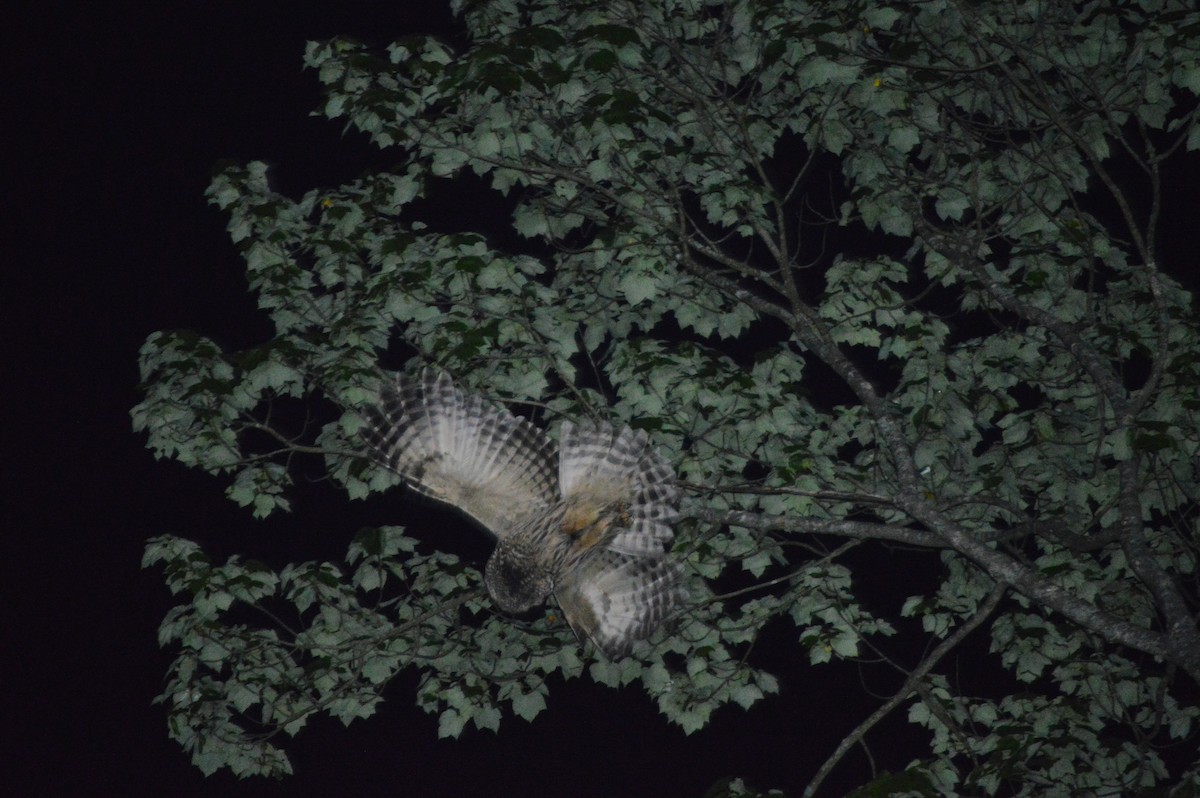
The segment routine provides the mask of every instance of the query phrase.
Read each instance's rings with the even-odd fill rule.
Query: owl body
[[[644,433],[600,423],[562,424],[559,451],[540,429],[502,409],[459,391],[447,375],[427,372],[417,379],[399,378],[385,389],[379,405],[366,411],[363,435],[375,460],[400,474],[415,490],[460,508],[497,537],[497,545],[485,568],[485,585],[500,609],[517,614],[540,605],[553,595],[577,636],[590,640],[611,659],[626,655],[634,642],[649,635],[685,599],[679,566],[666,557],[678,500],[672,470],[649,445]]]
[[[484,580],[489,593],[503,611],[516,614],[525,612],[545,602],[553,591],[558,575],[566,569],[571,545],[558,531],[564,507],[560,506],[540,515],[507,536],[498,539],[496,546],[485,567]]]

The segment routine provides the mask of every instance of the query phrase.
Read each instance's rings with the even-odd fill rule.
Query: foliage
[[[929,757],[881,772],[861,795],[1119,794],[1200,788],[1200,765],[1178,751],[1194,750],[1200,659],[1196,581],[1200,382],[1200,326],[1192,297],[1169,274],[1194,267],[1159,245],[1165,181],[1200,149],[1200,17],[1185,2],[803,2],[799,0],[459,1],[468,46],[419,37],[397,41],[382,54],[346,40],[310,44],[306,56],[328,91],[323,110],[403,156],[402,166],[294,201],[271,190],[263,164],[226,167],[211,186],[276,336],[251,351],[227,352],[195,333],[155,333],[140,352],[145,397],[132,414],[155,452],[230,478],[229,496],[261,516],[286,507],[292,457],[316,454],[353,499],[395,482],[360,458],[355,410],[376,396],[389,357],[437,363],[480,394],[527,406],[540,421],[599,414],[648,430],[688,490],[675,551],[688,564],[694,603],[677,622],[621,663],[599,660],[549,616],[526,624],[495,615],[478,589],[478,563],[463,563],[391,528],[361,533],[343,565],[309,563],[275,572],[235,560],[217,567],[186,540],[156,538],[146,553],[186,600],[163,621],[161,640],[181,647],[167,691],[172,732],[204,769],[277,774],[289,767],[272,734],[296,731],[313,712],[365,718],[400,669],[421,670],[420,706],[440,714],[441,734],[498,726],[505,708],[530,720],[544,707],[552,674],[643,686],[669,720],[693,731],[728,701],[748,708],[777,686],[755,663],[754,643],[769,620],[787,619],[813,663],[881,656],[901,671],[901,688],[853,731],[809,783],[810,793],[883,716],[902,707],[930,739]],[[432,230],[419,220],[422,198],[470,170],[506,200],[525,246],[501,251],[478,231]],[[928,552],[936,587],[914,580],[904,606],[868,606],[859,588],[870,580],[903,579],[880,557],[877,571],[851,569],[848,551],[904,545]],[[997,697],[950,676],[943,659],[976,628],[1013,682]],[[290,427],[276,407],[324,397],[341,409],[317,431]],[[261,623],[241,622],[240,610],[262,610]]]

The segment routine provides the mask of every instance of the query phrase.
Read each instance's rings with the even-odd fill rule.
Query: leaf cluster
[[[168,693],[174,734],[208,769],[226,764],[241,773],[283,771],[283,753],[254,739],[245,710],[267,734],[320,710],[348,719],[369,713],[400,668],[420,670],[418,700],[450,735],[499,725],[503,706],[528,719],[543,708],[554,678],[583,676],[609,686],[639,683],[671,721],[694,731],[730,701],[748,708],[780,684],[760,667],[756,645],[770,623],[785,625],[814,665],[846,660],[900,679],[900,687],[838,745],[808,784],[810,794],[884,716],[901,708],[930,739],[930,757],[880,765],[869,795],[1132,793],[1200,786],[1193,742],[1200,660],[1196,463],[1200,457],[1200,316],[1178,277],[1191,265],[1159,243],[1172,173],[1200,151],[1200,17],[1185,3],[854,2],[832,5],[783,0],[611,2],[456,2],[468,36],[465,48],[427,37],[399,40],[381,54],[345,40],[310,43],[305,57],[327,90],[323,110],[400,156],[401,166],[293,200],[272,191],[262,164],[226,167],[211,186],[275,336],[255,349],[229,353],[195,333],[156,333],[140,353],[145,395],[133,418],[155,452],[230,479],[230,497],[261,515],[286,507],[295,460],[312,454],[353,499],[394,485],[357,450],[358,409],[372,400],[397,355],[435,364],[540,422],[593,415],[646,430],[674,467],[686,495],[675,554],[686,563],[693,603],[658,637],[621,662],[589,661],[548,617],[527,624],[491,615],[474,568],[389,531],[347,559],[272,572],[208,564],[190,543],[160,538],[146,555],[188,599],[164,623],[164,641],[182,648]],[[420,220],[421,200],[469,170],[507,200],[523,250],[501,249],[478,231],[435,232]],[[950,667],[956,647],[983,635],[1006,686],[982,685]],[[290,606],[288,628],[239,626],[229,613],[278,601]],[[894,547],[926,553],[924,569],[901,575],[889,567]]]

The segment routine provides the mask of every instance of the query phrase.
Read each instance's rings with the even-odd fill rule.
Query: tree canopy
[[[786,622],[814,667],[833,660],[878,661],[898,674],[897,687],[806,779],[811,793],[887,713],[902,713],[929,742],[928,755],[863,775],[878,795],[1129,794],[1200,789],[1195,727],[1200,666],[1197,575],[1200,447],[1200,314],[1178,278],[1194,268],[1195,231],[1186,250],[1161,244],[1173,176],[1195,165],[1200,144],[1200,17],[1187,2],[802,2],[798,0],[456,0],[466,39],[403,38],[381,51],[347,40],[309,43],[305,57],[327,91],[322,113],[366,133],[397,165],[294,200],[273,191],[263,163],[227,165],[210,186],[274,337],[233,352],[194,332],[155,332],[139,355],[145,394],[132,417],[154,452],[227,479],[229,497],[261,517],[288,508],[298,461],[309,457],[354,500],[395,486],[396,478],[365,460],[357,410],[376,398],[389,370],[435,364],[470,388],[546,425],[590,415],[645,430],[676,471],[685,496],[674,552],[686,564],[691,600],[685,612],[628,658],[612,662],[579,645],[551,607],[533,621],[500,616],[480,589],[480,563],[459,560],[425,529],[348,530],[345,562],[304,562],[276,570],[247,559],[215,563],[194,543],[168,535],[149,541],[145,556],[180,597],[158,634],[179,652],[163,695],[173,735],[206,773],[226,766],[241,775],[290,772],[279,732],[295,735],[316,712],[350,720],[370,716],[399,671],[420,671],[416,700],[454,737],[468,724],[496,730],[508,712],[531,720],[547,705],[551,675],[641,687],[670,723],[695,731],[724,703],[750,708],[781,685],[756,659],[755,644],[768,622]],[[504,211],[491,230],[456,229],[454,219],[421,219],[421,203],[443,184],[474,174]],[[952,653],[970,635],[984,636],[1008,683],[984,696],[963,686]],[[916,578],[900,604],[872,602],[866,585],[909,579],[886,564],[893,548],[925,552],[933,582]]]

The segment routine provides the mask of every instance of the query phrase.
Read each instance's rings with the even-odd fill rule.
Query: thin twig
[[[804,798],[810,798],[833,769],[853,746],[862,742],[866,734],[880,721],[907,699],[938,662],[986,619],[996,609],[1008,587],[998,582],[976,613],[940,644],[917,666],[894,695],[863,721],[842,740],[835,751],[827,758],[803,793]]]

